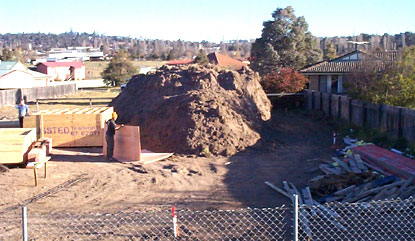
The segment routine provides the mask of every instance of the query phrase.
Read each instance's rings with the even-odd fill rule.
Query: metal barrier
[[[177,226],[174,222],[171,210],[146,212],[130,212],[83,214],[55,213],[44,215],[28,211],[27,218],[27,226],[23,225],[16,210],[6,215],[0,217],[0,240],[26,240],[24,234],[26,233],[29,240],[174,240],[178,239],[183,240],[286,240],[290,235],[286,219],[291,215],[290,209],[283,207],[279,208],[245,209],[230,211],[195,211],[183,210],[176,213]]]
[[[115,98],[111,97],[75,97],[73,98],[42,98],[36,99],[36,111],[39,111],[39,102],[44,101],[49,101],[53,100],[60,101],[79,100],[89,100],[89,106],[92,107],[92,100],[111,100]]]
[[[415,236],[415,201],[412,197],[405,200],[396,200],[376,201],[364,203],[331,203],[323,205],[306,206],[294,201],[293,207],[287,207],[252,209],[248,208],[230,211],[196,211],[182,210],[176,212],[169,210],[142,212],[92,213],[85,214],[59,213],[41,214],[27,210],[23,206],[22,211],[16,209],[0,214],[0,240],[295,240],[412,240]]]

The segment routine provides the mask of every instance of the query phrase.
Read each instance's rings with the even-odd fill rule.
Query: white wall
[[[32,88],[34,84],[33,76],[30,74],[25,72],[19,71],[14,71],[5,75],[4,74],[2,78],[0,78],[0,89],[22,88]]]

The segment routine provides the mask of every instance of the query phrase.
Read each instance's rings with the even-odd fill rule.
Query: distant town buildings
[[[37,58],[33,63],[34,64],[45,62],[57,62],[80,61],[95,61],[104,60],[104,53],[98,49],[94,48],[86,47],[69,47],[67,48],[55,48],[51,49],[48,53],[48,57]]]

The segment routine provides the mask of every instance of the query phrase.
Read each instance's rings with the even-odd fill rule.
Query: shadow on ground
[[[69,162],[98,162],[109,163],[113,161],[108,161],[105,156],[102,155],[102,147],[73,147],[71,148],[54,148],[53,150],[52,161]]]
[[[331,154],[330,146],[332,139],[332,127],[329,126],[324,119],[311,116],[305,111],[301,110],[294,110],[286,112],[277,110],[273,112],[271,120],[265,123],[261,138],[256,144],[238,153],[230,158],[230,162],[225,180],[229,193],[237,200],[241,202],[247,207],[278,207],[285,204],[291,207],[291,201],[286,197],[273,190],[264,184],[265,181],[269,181],[275,185],[281,187],[284,180],[291,182],[300,188],[305,187],[309,179],[317,175],[317,173],[310,173],[309,171],[320,164],[322,159],[330,160]]]

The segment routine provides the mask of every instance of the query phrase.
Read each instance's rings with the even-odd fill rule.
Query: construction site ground
[[[92,212],[110,212],[134,210],[155,210],[168,208],[173,204],[179,209],[203,210],[234,209],[245,207],[274,207],[291,204],[289,200],[265,185],[264,180],[278,185],[286,179],[299,187],[304,187],[310,178],[317,174],[308,171],[322,163],[322,159],[328,160],[331,155],[329,147],[332,140],[331,128],[320,119],[308,115],[306,111],[296,110],[288,112],[275,111],[270,121],[273,131],[266,134],[266,140],[244,150],[231,157],[198,157],[194,155],[176,155],[166,160],[142,166],[136,163],[107,162],[101,154],[101,148],[65,148],[54,149],[52,158],[48,165],[48,178],[43,180],[43,169],[39,170],[39,187],[34,187],[33,169],[11,168],[6,172],[0,172],[0,212],[25,204],[30,210],[43,213],[64,211],[73,213]]]

